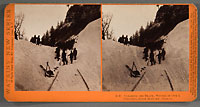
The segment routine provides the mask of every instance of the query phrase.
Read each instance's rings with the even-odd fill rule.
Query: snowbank
[[[78,37],[77,43],[75,45],[78,51],[77,60],[72,64],[70,64],[66,66],[60,67],[61,71],[57,78],[57,82],[56,80],[53,86],[52,89],[52,90],[59,91],[57,90],[80,91],[86,91],[87,89],[77,70],[77,69],[80,71],[88,85],[90,89],[88,90],[93,91],[99,91],[101,88],[101,20],[99,19],[96,20],[88,24],[85,29],[84,29],[77,35]]]
[[[15,55],[14,59],[15,65],[15,89],[18,90],[33,90],[31,91],[38,90],[47,90],[49,87],[53,79],[54,78],[45,78],[44,76],[44,72],[41,68],[40,65],[42,65],[44,67],[46,67],[46,62],[48,61],[51,68],[52,68],[56,65],[55,61],[54,56],[55,58],[54,52],[55,48],[50,47],[46,46],[38,46],[34,44],[27,41],[20,40],[16,40],[14,45],[15,49]]]
[[[103,90],[108,91],[130,91],[134,89],[134,91],[187,91],[188,89],[189,75],[188,77],[189,71],[189,19],[180,23],[168,34],[168,38],[164,46],[166,50],[166,60],[162,62],[153,66],[147,66],[147,63],[142,59],[143,55],[143,48],[138,47],[134,46],[126,46],[122,44],[112,41],[107,40],[103,40],[102,47],[103,48],[102,53],[102,61],[103,67],[102,65]],[[132,78],[129,76],[129,72],[125,65],[132,66],[133,60],[136,65],[138,70],[141,70],[141,68],[146,67],[142,74],[146,72],[143,78],[137,86],[137,84],[140,78]],[[167,75],[169,76],[173,89],[170,85]],[[156,60],[158,63],[157,57]],[[167,73],[166,75],[165,70]]]
[[[89,87],[89,91],[97,91],[101,89],[101,20],[99,19],[88,24],[85,29],[82,30],[78,35],[78,40],[75,46],[78,51],[77,60],[73,64],[69,64],[64,66],[60,66],[58,61],[54,60],[55,54],[55,48],[47,46],[38,46],[27,41],[17,40],[15,42],[15,85],[16,90],[23,91],[48,91],[46,90],[55,91],[86,91],[88,90],[81,76],[82,75],[86,82]],[[49,62],[51,69],[56,68],[54,67],[59,67],[55,74],[59,73],[54,82],[53,81],[55,77],[49,78],[44,76],[44,72],[40,66],[41,64],[45,69],[47,60]],[[81,75],[78,73],[77,69],[80,71]],[[69,57],[68,60],[70,62]]]

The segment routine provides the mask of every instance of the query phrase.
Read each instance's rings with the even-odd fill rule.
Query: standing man
[[[143,60],[144,58],[146,62],[148,59],[148,49],[149,48],[145,47],[143,52],[144,54]]]
[[[127,45],[128,43],[128,35],[126,35],[124,44]]]
[[[33,39],[33,43],[37,44],[36,43],[36,38],[37,40],[36,35],[34,35]]]
[[[72,49],[70,55],[69,53],[71,64],[73,64],[73,54]]]
[[[64,48],[63,50],[62,57],[63,65],[68,64],[66,57],[66,54]]]
[[[124,45],[125,39],[124,35],[123,34],[121,38],[121,43],[123,43]]]
[[[151,65],[154,65],[155,63],[153,49],[152,51],[151,49],[150,58]]]
[[[76,60],[77,52],[76,48],[74,48],[73,52],[74,60]]]
[[[40,36],[39,34],[36,40],[36,44],[39,45],[40,43]]]
[[[162,51],[161,55],[162,53],[162,60],[166,60],[165,59],[166,52],[163,47]]]
[[[133,37],[132,39],[132,35],[129,39],[129,45],[132,45]]]
[[[56,58],[58,62],[60,58],[60,49],[61,48],[57,47],[55,52],[56,54],[55,60]]]
[[[160,51],[159,51],[158,55],[157,55],[159,63],[160,65],[161,63],[161,59],[162,55]]]

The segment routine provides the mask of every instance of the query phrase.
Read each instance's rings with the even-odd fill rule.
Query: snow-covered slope
[[[49,87],[53,79],[54,78],[45,78],[44,76],[44,72],[41,68],[40,65],[42,65],[44,67],[46,67],[46,62],[48,61],[51,68],[53,68],[55,65],[55,61],[54,56],[55,58],[54,52],[55,48],[50,47],[46,46],[38,46],[27,41],[20,40],[16,40],[14,46],[15,44],[15,55],[14,59],[15,65],[15,89],[18,90],[47,90]]]
[[[166,50],[166,60],[158,64],[151,66],[147,66],[147,63],[142,59],[143,55],[143,48],[134,46],[126,46],[122,44],[112,41],[104,40],[102,44],[102,64],[103,64],[102,68],[103,90],[108,91],[165,91],[184,91],[188,90],[189,74],[189,20],[185,20],[177,25],[167,36],[166,44],[163,46]],[[138,70],[141,70],[141,68],[146,67],[141,73],[144,76],[139,83],[140,77],[134,78],[130,78],[128,69],[124,66],[127,65],[132,66],[133,60],[136,65]],[[172,85],[171,88],[170,81]],[[156,60],[158,62],[157,57]]]
[[[77,60],[72,64],[66,66],[60,67],[61,71],[57,78],[57,82],[56,80],[53,86],[52,89],[53,90],[68,90],[73,91],[77,90],[82,91],[88,90],[83,82],[83,81],[78,73],[77,69],[80,71],[88,85],[90,91],[97,91],[101,89],[101,20],[99,19],[97,19],[86,26],[86,28],[78,34],[78,40],[74,47],[76,47],[78,51]],[[69,72],[73,72],[71,76],[69,76]],[[71,80],[68,78],[67,77],[73,78]],[[71,88],[71,86],[74,87],[76,88]],[[79,80],[77,79],[78,77],[79,79]],[[62,81],[65,80],[67,81]]]
[[[79,70],[86,82],[88,86],[90,91],[95,91],[100,90],[101,86],[101,77],[100,79],[101,73],[101,20],[99,19],[88,24],[85,29],[82,30],[78,35],[78,40],[75,46],[78,51],[77,60],[73,64],[69,64],[64,66],[60,66],[58,62],[54,59],[55,55],[55,48],[46,46],[38,46],[27,41],[19,40],[15,41],[15,80],[16,90],[24,90],[35,91],[33,90],[42,91],[50,90],[53,91],[87,91],[87,88],[81,76],[78,72],[77,69]],[[53,77],[52,78],[44,77],[44,72],[39,65],[46,67],[46,62],[48,61],[52,70],[55,67],[59,67],[55,74],[59,73],[58,74],[57,78]],[[70,62],[69,57],[68,60]]]

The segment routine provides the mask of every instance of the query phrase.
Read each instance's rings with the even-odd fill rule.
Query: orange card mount
[[[192,4],[91,4],[26,4],[10,4],[5,8],[4,27],[4,96],[7,101],[16,102],[187,102],[194,101],[197,97],[197,41],[198,37],[197,30],[197,8]]]

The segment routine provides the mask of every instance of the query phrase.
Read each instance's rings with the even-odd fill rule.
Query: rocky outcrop
[[[138,44],[136,45],[141,46],[145,46],[151,48],[160,48],[164,42],[165,41],[161,39],[162,36],[166,36],[170,31],[172,31],[177,24],[189,18],[189,6],[187,5],[162,5],[157,12],[156,17],[152,25],[145,29],[143,33],[141,34],[139,38],[140,40]]]
[[[48,41],[52,43],[46,43],[45,45],[52,44],[48,46],[61,46],[61,48],[68,48],[68,49],[72,48],[75,42],[75,38],[71,39],[71,37],[73,37],[79,34],[87,25],[88,24],[93,21],[101,17],[101,9],[100,5],[74,5],[72,6],[71,6],[67,13],[64,23],[62,26],[54,30],[47,39],[51,39],[49,40],[45,40],[48,42]],[[53,44],[52,42],[53,40]]]

